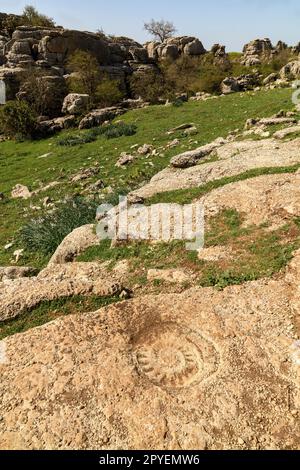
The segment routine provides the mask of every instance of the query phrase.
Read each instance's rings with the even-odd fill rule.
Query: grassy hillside
[[[82,193],[82,185],[69,181],[81,168],[89,168],[97,163],[100,167],[100,173],[84,182],[89,184],[101,179],[105,186],[103,193],[117,192],[124,193],[148,180],[157,172],[167,166],[171,157],[186,150],[195,148],[221,136],[225,137],[229,132],[238,128],[242,129],[247,118],[269,116],[282,109],[289,110],[293,108],[290,89],[281,89],[251,93],[236,94],[203,102],[190,102],[180,107],[153,106],[145,109],[131,111],[122,116],[122,121],[137,125],[137,135],[107,140],[103,135],[94,142],[70,147],[59,146],[58,142],[61,138],[78,134],[77,130],[67,131],[54,137],[39,141],[18,143],[10,141],[0,143],[0,192],[4,193],[5,199],[0,202],[0,265],[7,265],[11,263],[12,251],[23,247],[17,241],[10,250],[4,250],[4,245],[17,238],[19,229],[32,217],[37,217],[44,211],[35,210],[34,206],[42,206],[43,199],[48,196],[56,203],[65,197]],[[132,146],[146,144],[153,144],[157,151],[157,156],[140,157],[125,169],[114,167],[121,152],[133,153]],[[33,191],[55,181],[59,183],[55,188],[49,189],[26,201],[10,199],[10,193],[15,184],[25,184]],[[194,123],[198,130],[197,134],[190,137],[183,136],[182,131],[168,136],[166,131],[184,123]],[[26,253],[19,263],[42,267],[48,258],[38,253]],[[166,149],[167,143],[178,137],[181,142],[176,148]]]

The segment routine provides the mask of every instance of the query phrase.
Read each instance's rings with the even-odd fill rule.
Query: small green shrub
[[[98,105],[102,107],[109,107],[114,105],[120,102],[124,96],[120,89],[120,85],[118,81],[109,79],[109,77],[105,77],[98,85],[96,91],[96,95],[95,99]]]
[[[39,252],[48,255],[53,253],[67,235],[77,228],[88,223],[92,223],[95,219],[98,203],[95,201],[87,201],[82,198],[77,197],[70,200],[65,204],[60,207],[54,212],[32,220],[23,227],[20,232],[20,237],[24,247],[26,250]]]
[[[130,136],[135,135],[137,131],[137,127],[132,124],[119,123],[117,124],[111,124],[104,126],[96,128],[91,129],[84,133],[79,134],[62,138],[57,141],[57,144],[61,146],[74,146],[88,143],[92,142],[96,140],[98,136],[103,136],[109,139],[118,138],[124,136]]]
[[[97,139],[97,134],[91,130],[85,133],[75,135],[61,138],[57,141],[57,144],[61,146],[70,146],[70,147],[93,142]]]
[[[137,131],[137,127],[133,124],[129,124],[121,123],[119,124],[111,124],[107,126],[105,126],[101,128],[101,134],[105,136],[105,137],[109,139],[122,137],[123,136],[130,136],[135,135]]]
[[[132,78],[130,82],[130,87],[134,96],[137,97],[141,97],[144,101],[149,102],[152,104],[157,104],[162,99],[170,98],[174,96],[174,91],[172,94],[167,86],[163,73],[151,72],[146,74],[135,74]]]
[[[26,138],[33,138],[36,128],[37,121],[36,120],[36,115],[29,105],[23,101],[10,101],[0,108],[0,128],[3,133],[8,136],[14,138],[18,135],[18,139]]]

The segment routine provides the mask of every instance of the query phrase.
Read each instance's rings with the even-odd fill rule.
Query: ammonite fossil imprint
[[[218,354],[212,343],[199,334],[175,323],[156,324],[140,335],[135,344],[135,355],[137,363],[138,371],[155,384],[163,387],[178,388],[186,387],[202,381],[206,379],[216,372],[218,365]]]

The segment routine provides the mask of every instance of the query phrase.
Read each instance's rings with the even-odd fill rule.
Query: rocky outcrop
[[[185,36],[183,37],[176,37],[168,39],[162,43],[156,42],[149,42],[145,44],[148,54],[150,58],[155,60],[164,59],[176,60],[179,56],[183,55],[190,56],[200,56],[206,53],[202,43],[198,38]]]
[[[42,302],[79,295],[86,296],[111,297],[120,294],[123,289],[119,276],[108,272],[104,267],[97,263],[70,263],[62,265],[56,265],[52,264],[40,272],[36,277],[15,279],[11,281],[2,281],[0,284],[0,323],[6,320],[14,318],[31,309],[38,305]]]
[[[221,84],[221,92],[224,94],[229,94],[241,91],[244,91],[252,89],[259,84],[259,78],[260,78],[258,73],[251,74],[243,75],[236,77],[229,77],[225,78]]]
[[[269,38],[264,39],[257,39],[245,45],[243,49],[243,56],[241,61],[243,65],[249,66],[253,66],[261,64],[262,60],[270,58],[274,51],[274,48]]]
[[[37,125],[36,134],[39,137],[45,137],[50,136],[64,129],[68,129],[75,126],[76,120],[76,115],[69,115],[52,119],[48,119],[44,120],[43,118],[39,120]]]
[[[200,187],[211,181],[226,177],[239,175],[255,168],[269,168],[295,165],[300,163],[300,140],[298,139],[288,142],[280,142],[274,139],[266,139],[259,141],[251,141],[231,142],[221,146],[215,150],[218,160],[217,162],[205,163],[184,169],[166,168],[152,178],[150,182],[141,188],[131,193],[132,198],[146,199],[156,194],[181,189],[186,189],[196,187]]]
[[[121,115],[125,113],[124,109],[116,107],[111,107],[109,108],[97,109],[92,111],[81,120],[79,125],[79,129],[86,129],[102,125],[104,122],[112,120],[116,117]]]
[[[224,45],[216,44],[212,46],[211,53],[214,57],[214,64],[226,70],[230,67],[230,60],[228,55],[226,52],[226,48]]]
[[[296,61],[289,62],[288,64],[283,67],[280,71],[280,77],[283,79],[287,79],[291,80],[294,79],[298,79],[300,76],[300,61],[296,60]]]
[[[4,80],[8,91],[6,96],[12,100],[20,89],[20,84],[24,71],[31,67],[37,67],[44,71],[45,75],[58,77],[63,81],[67,76],[66,64],[70,55],[79,49],[87,51],[97,58],[100,70],[112,78],[118,80],[123,91],[127,92],[127,76],[131,74],[141,66],[149,64],[149,59],[147,51],[143,46],[128,38],[109,38],[103,35],[79,31],[67,30],[60,28],[47,28],[20,26],[13,33],[11,38],[3,33],[0,34],[0,65],[5,63],[5,67],[0,68],[0,79]],[[56,90],[62,89],[61,83]],[[49,93],[53,96],[53,89]],[[65,91],[62,100],[67,93]],[[61,100],[60,109],[62,104]]]

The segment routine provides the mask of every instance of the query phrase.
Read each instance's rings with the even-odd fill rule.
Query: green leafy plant
[[[32,138],[35,132],[37,123],[36,118],[36,114],[26,102],[22,101],[10,101],[0,108],[0,128],[4,134],[13,138],[18,137],[18,139],[27,138]]]
[[[37,251],[47,255],[53,253],[66,236],[76,228],[94,221],[98,204],[93,201],[89,201],[76,197],[61,206],[54,212],[30,221],[21,229],[20,234],[21,241],[26,249],[30,251]]]

